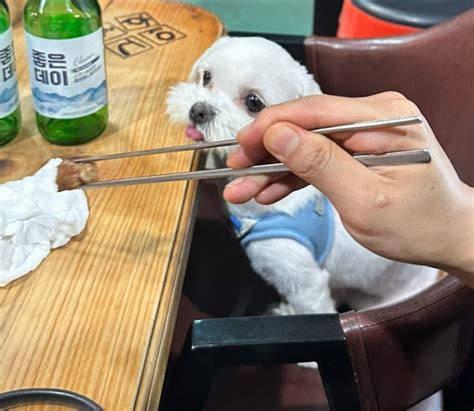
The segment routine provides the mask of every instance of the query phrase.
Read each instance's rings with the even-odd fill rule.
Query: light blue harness
[[[334,211],[331,204],[326,197],[322,196],[315,201],[309,202],[307,206],[298,211],[296,215],[292,216],[282,213],[269,214],[258,218],[250,218],[240,219],[233,215],[229,216],[234,228],[234,229],[243,246],[246,247],[251,241],[275,238],[287,238],[295,240],[309,249],[313,254],[316,260],[319,264],[323,263],[330,251],[334,240]]]

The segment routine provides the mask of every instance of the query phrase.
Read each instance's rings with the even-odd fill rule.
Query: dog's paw
[[[268,316],[269,315],[296,315],[297,313],[295,309],[290,304],[286,302],[282,302],[282,303],[275,305],[269,307],[267,311]]]

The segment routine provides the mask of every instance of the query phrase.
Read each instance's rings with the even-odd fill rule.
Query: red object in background
[[[395,36],[416,32],[422,29],[416,27],[408,26],[386,21],[369,14],[359,8],[353,4],[352,0],[344,0],[343,5],[339,19],[339,26],[337,34],[337,37],[342,38],[357,38],[378,37]]]

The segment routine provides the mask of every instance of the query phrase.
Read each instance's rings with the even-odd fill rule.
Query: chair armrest
[[[191,330],[192,336],[191,351],[199,355],[211,355],[213,359],[219,366],[286,363],[292,363],[317,360],[323,354],[339,354],[345,347],[345,340],[338,314],[320,315],[262,316],[235,317],[199,320],[194,321]]]
[[[240,365],[262,365],[317,361],[328,399],[332,410],[359,410],[360,403],[351,360],[338,314],[318,315],[272,316],[257,316],[199,320],[194,321],[189,333],[187,342],[178,366],[171,399],[162,410],[186,409],[190,411],[189,404],[193,404],[193,410],[203,410],[206,401],[213,375],[219,368]]]

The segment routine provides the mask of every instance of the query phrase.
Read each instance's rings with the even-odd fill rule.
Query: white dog
[[[355,309],[390,303],[414,293],[436,281],[437,271],[430,268],[396,262],[378,256],[358,244],[346,231],[337,213],[325,197],[311,185],[292,194],[272,205],[260,205],[253,200],[241,205],[226,204],[232,221],[255,271],[276,288],[286,300],[278,312],[283,313],[334,313],[336,305],[344,303]],[[187,125],[186,133],[191,139],[212,141],[234,138],[239,130],[254,120],[256,114],[265,107],[301,97],[321,93],[320,88],[311,75],[280,46],[263,38],[239,38],[223,37],[205,52],[195,64],[190,75],[190,82],[179,84],[171,90],[168,100],[168,113],[173,121]],[[227,151],[221,149],[212,151],[215,166],[224,166]]]

